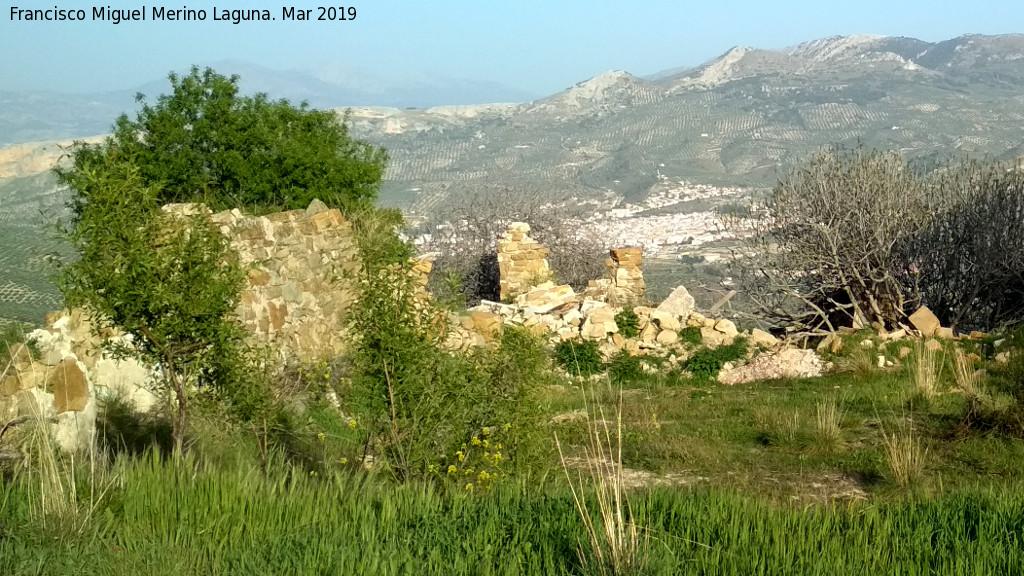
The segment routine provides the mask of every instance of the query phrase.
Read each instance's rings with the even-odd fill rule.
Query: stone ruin
[[[206,213],[229,239],[231,247],[238,252],[241,264],[249,268],[236,315],[254,342],[270,344],[280,360],[303,361],[341,353],[349,340],[343,329],[344,314],[358,296],[354,276],[361,268],[350,225],[337,209],[328,209],[321,201],[315,201],[305,210],[295,210],[263,216],[247,216],[236,210],[211,214],[202,206],[175,203],[162,208],[170,217]],[[42,357],[34,361],[23,346],[14,351],[16,360],[0,368],[0,423],[38,416],[50,422],[55,439],[66,450],[89,444],[95,428],[97,395],[118,394],[141,412],[148,412],[160,403],[152,371],[132,359],[118,360],[102,350],[101,342],[86,314],[79,309],[48,315],[45,327],[27,335],[39,349]],[[104,336],[130,344],[130,338],[111,332]],[[414,269],[423,274],[423,264]]]
[[[512,224],[509,229],[497,242],[497,260],[500,276],[500,287],[499,298],[503,301],[523,293],[533,286],[543,283],[552,277],[547,258],[549,251],[529,236],[530,227],[527,223],[518,222]]]

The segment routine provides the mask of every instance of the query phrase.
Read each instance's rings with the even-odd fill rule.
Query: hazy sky
[[[565,0],[351,0],[358,13],[354,22],[283,22],[282,6],[318,10],[316,0],[236,0],[183,2],[164,6],[208,10],[207,22],[41,22],[11,21],[11,7],[53,9],[56,0],[0,0],[0,90],[45,90],[87,92],[130,88],[165,77],[170,70],[187,71],[188,66],[236,58],[274,69],[352,68],[391,78],[423,73],[499,82],[541,95],[553,93],[606,70],[621,69],[643,76],[668,68],[701,64],[736,45],[776,49],[820,37],[861,33],[910,36],[933,42],[969,33],[998,34],[1024,31],[1024,16],[1004,0],[946,0],[912,1],[889,0],[705,1],[699,2],[644,0],[625,2]],[[263,23],[212,22],[214,5],[219,9],[267,8],[277,20]],[[92,7],[141,8],[142,3],[67,0],[57,8],[82,8],[91,16]],[[153,4],[145,4],[148,18]]]

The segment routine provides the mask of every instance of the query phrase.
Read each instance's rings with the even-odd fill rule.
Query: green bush
[[[238,304],[245,274],[220,230],[204,215],[180,216],[160,212],[160,188],[144,180],[140,169],[112,150],[89,156],[92,169],[78,173],[69,181],[75,213],[67,235],[81,257],[62,268],[60,284],[67,306],[87,308],[98,328],[115,327],[134,337],[134,345],[117,347],[113,352],[161,367],[164,392],[176,402],[173,425],[175,444],[179,449],[185,436],[189,397],[193,388],[211,387],[238,416],[251,417],[265,404],[266,394],[246,362],[241,325],[230,320]]]
[[[638,336],[639,332],[638,325],[639,321],[638,317],[631,308],[625,308],[615,315],[614,319],[619,330],[619,334],[625,338],[634,338]]]
[[[240,207],[259,213],[306,207],[317,197],[329,206],[349,210],[374,204],[387,157],[385,151],[351,138],[346,127],[334,112],[309,109],[305,104],[295,107],[285,100],[271,101],[264,93],[249,97],[239,96],[238,76],[225,77],[208,68],[201,72],[194,66],[186,77],[170,73],[171,94],[160,96],[155,104],[146,103],[140,94],[143,104],[134,121],[123,115],[113,125],[111,135],[100,144],[76,143],[71,150],[70,167],[56,170],[62,184],[71,184],[105,164],[96,161],[106,156],[115,157],[117,165],[130,163],[138,167],[140,180],[147,185],[160,185],[155,198],[159,204],[178,202],[203,202],[215,211]]]
[[[630,355],[627,351],[623,350],[618,353],[608,364],[608,371],[609,377],[612,383],[620,387],[644,379],[646,375],[642,368],[640,357]]]
[[[680,341],[693,345],[701,345],[703,341],[701,330],[699,327],[692,326],[688,326],[679,331]]]
[[[561,341],[556,347],[555,354],[556,363],[571,374],[586,377],[603,372],[604,368],[597,342],[588,340],[579,341],[573,340]]]
[[[738,336],[731,345],[718,347],[713,349],[707,348],[702,348],[698,350],[683,364],[683,368],[691,373],[695,379],[710,380],[716,378],[720,370],[724,364],[744,357],[746,353],[746,339]]]
[[[376,467],[402,481],[435,474],[447,479],[449,466],[454,466],[455,479],[465,484],[487,484],[525,460],[518,455],[532,446],[526,438],[534,432],[532,389],[546,381],[549,362],[541,341],[522,330],[506,329],[497,346],[466,355],[448,352],[441,347],[445,314],[431,303],[415,296],[419,285],[406,266],[389,266],[365,274],[359,304],[352,313],[352,329],[360,337],[354,351],[351,386],[344,396],[345,408],[358,419],[361,451],[373,455]],[[489,440],[502,445],[501,449],[474,449],[473,440],[493,433]],[[482,459],[488,462],[486,470],[481,468]]]

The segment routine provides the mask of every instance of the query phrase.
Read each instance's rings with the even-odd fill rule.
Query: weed
[[[640,381],[647,378],[640,357],[634,356],[625,351],[621,351],[608,363],[608,375],[611,382],[615,385],[620,387]]]
[[[638,326],[639,322],[639,318],[633,310],[627,307],[614,316],[614,320],[619,330],[619,334],[625,338],[634,338],[638,336],[639,332]]]
[[[816,417],[815,424],[818,441],[827,446],[833,446],[840,442],[842,435],[842,422],[845,415],[845,411],[839,404],[836,398],[832,397],[819,401],[816,405]]]
[[[912,375],[915,388],[924,398],[931,398],[936,395],[939,372],[941,362],[937,356],[936,351],[923,342],[918,342],[912,362]]]
[[[614,441],[603,409],[599,405],[593,410],[587,405],[588,447],[583,450],[587,474],[578,471],[576,480],[570,473],[570,466],[564,454],[556,432],[555,440],[562,466],[569,484],[577,511],[583,523],[587,537],[587,545],[580,541],[579,556],[584,568],[595,574],[614,576],[629,574],[642,574],[646,563],[649,546],[648,533],[639,528],[624,488],[622,459],[622,397],[620,388],[617,408]],[[592,492],[596,501],[599,524],[595,524],[595,520],[587,503],[586,492]],[[584,389],[584,402],[587,394]]]
[[[900,430],[889,432],[883,431],[883,437],[887,467],[892,478],[898,486],[905,487],[916,482],[920,479],[924,471],[927,455],[927,448],[923,446],[919,438],[915,435],[913,422],[903,424]]]
[[[691,373],[695,379],[710,380],[715,379],[725,363],[743,358],[746,353],[746,340],[740,336],[734,340],[733,344],[712,349],[708,348],[702,348],[698,350],[683,364],[683,368]]]
[[[699,346],[704,342],[700,327],[691,326],[687,326],[679,332],[680,341],[695,346]]]
[[[585,378],[602,372],[604,368],[597,342],[588,340],[579,341],[575,340],[561,341],[556,347],[555,354],[556,363],[571,374]]]

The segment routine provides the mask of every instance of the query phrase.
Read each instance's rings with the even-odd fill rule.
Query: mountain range
[[[461,101],[450,95],[456,84],[437,81],[435,91],[407,86],[376,84],[354,75],[346,85],[338,71],[279,73],[238,63],[217,71],[241,74],[243,89],[350,111],[352,134],[388,149],[390,160],[381,194],[382,201],[421,215],[470,191],[499,187],[618,202],[640,202],[659,187],[682,181],[763,189],[819,147],[834,143],[898,150],[927,165],[962,154],[1013,160],[1024,156],[1024,34],[993,36],[970,35],[935,43],[904,37],[853,36],[820,39],[781,50],[738,47],[700,66],[672,69],[642,78],[623,71],[606,72],[552,96],[530,100],[505,87],[476,83],[459,88]],[[46,169],[61,155],[55,142],[24,142],[75,138],[103,133],[118,114],[135,104],[127,92],[111,98],[40,96],[36,99],[0,94],[0,140],[21,145],[0,148],[0,282],[0,315],[32,321],[55,302],[55,292],[44,274],[39,254],[59,249],[40,224],[39,211],[59,212],[62,198]],[[471,104],[489,95],[511,104]],[[165,84],[142,87],[151,96],[166,90]],[[440,100],[453,105],[424,108]]]

